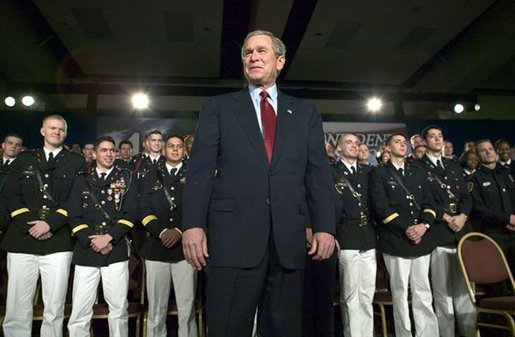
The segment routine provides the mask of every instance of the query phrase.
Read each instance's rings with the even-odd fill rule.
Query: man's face
[[[86,160],[92,160],[93,158],[93,151],[94,145],[92,144],[85,144],[83,150],[84,156]]]
[[[467,155],[466,165],[468,169],[473,170],[474,170],[477,168],[479,161],[477,155],[473,152],[471,152],[471,153]]]
[[[245,77],[250,84],[266,89],[274,84],[279,71],[283,68],[285,61],[285,57],[281,56],[277,57],[274,52],[272,45],[272,38],[266,35],[256,35],[249,38],[246,42],[243,53],[243,69]]]
[[[390,142],[386,147],[386,151],[390,153],[392,156],[399,157],[405,157],[407,150],[407,144],[406,139],[404,136],[398,135],[394,135],[396,136],[393,136]]]
[[[3,154],[4,157],[12,159],[16,158],[21,151],[22,147],[22,140],[19,138],[12,136],[7,136],[2,144]]]
[[[418,146],[421,145],[425,145],[425,141],[422,136],[418,135],[411,139],[411,144],[413,149]]]
[[[349,159],[356,159],[358,158],[359,146],[361,143],[359,139],[355,135],[349,134],[344,136],[338,145],[338,149],[340,153],[344,158]]]
[[[419,160],[423,158],[426,152],[426,147],[422,146],[418,146],[413,152],[413,156],[414,158]]]
[[[57,148],[62,146],[67,135],[65,123],[58,119],[51,118],[46,120],[43,126],[41,127],[40,132],[44,139],[45,145]]]
[[[427,132],[426,141],[427,147],[430,151],[435,152],[441,152],[443,147],[444,143],[443,135],[441,131],[437,129],[429,129]]]
[[[511,149],[508,143],[504,142],[503,142],[499,144],[497,148],[497,152],[499,156],[499,159],[504,162],[510,159],[511,155]]]
[[[174,137],[172,137],[166,141],[165,148],[165,156],[168,163],[171,164],[175,165],[181,162],[183,158],[185,153],[184,144],[182,140],[178,138]]]
[[[477,147],[477,153],[479,160],[481,164],[488,165],[496,162],[498,157],[497,154],[494,149],[492,144],[489,142],[481,142]]]
[[[97,149],[93,151],[94,158],[97,162],[97,166],[101,169],[108,170],[113,166],[115,159],[115,145],[108,141],[103,141],[98,145]]]
[[[152,134],[150,135],[149,135],[146,141],[149,152],[155,154],[161,154],[163,142],[162,135],[158,134]]]
[[[120,156],[123,160],[127,160],[131,158],[132,154],[132,148],[129,144],[125,144],[125,143],[121,145],[119,150]]]
[[[453,155],[454,149],[452,142],[448,141],[445,141],[444,144],[444,154],[449,157]]]

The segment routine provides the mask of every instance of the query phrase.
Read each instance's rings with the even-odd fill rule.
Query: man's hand
[[[310,228],[306,228],[306,233],[307,247],[308,249],[311,248],[313,240],[313,236],[312,229]]]
[[[204,230],[201,228],[192,228],[183,232],[182,239],[183,252],[187,261],[194,269],[200,270],[207,265],[207,261],[206,260],[209,256],[207,246],[207,239]]]
[[[311,248],[308,254],[313,256],[313,260],[322,260],[327,259],[332,256],[335,246],[335,239],[333,235],[325,232],[318,232],[314,234]]]
[[[515,214],[511,214],[510,216],[510,220],[509,224],[512,226],[515,226]]]
[[[451,219],[449,223],[448,222],[448,227],[455,232],[459,232],[464,226],[466,222],[467,218],[467,216],[463,213],[460,214],[452,217],[451,218]]]
[[[36,239],[38,239],[50,231],[50,227],[46,221],[42,220],[36,220],[34,221],[30,221],[26,223],[32,226],[31,227],[28,231],[30,235]]]
[[[161,239],[162,243],[166,248],[170,248],[180,241],[182,236],[180,232],[175,229],[169,228],[168,227],[161,235]]]
[[[511,231],[515,231],[515,226],[510,224],[508,224],[507,223],[506,228]]]
[[[100,250],[100,252],[102,255],[106,255],[110,253],[113,249],[113,247],[111,243],[109,243],[104,249]]]
[[[416,224],[409,226],[406,231],[406,234],[409,239],[415,244],[419,244],[421,241],[424,234],[426,233],[427,229],[424,224]]]
[[[53,236],[51,232],[48,232],[44,234],[37,239],[41,241],[47,240],[51,238]]]
[[[96,252],[100,252],[109,245],[113,238],[109,234],[106,234],[102,235],[95,235],[89,236],[90,241],[91,239],[90,245],[91,249]]]

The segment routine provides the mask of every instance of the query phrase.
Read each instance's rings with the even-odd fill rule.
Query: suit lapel
[[[274,149],[272,160],[272,166],[278,161],[283,151],[286,141],[289,136],[292,129],[292,120],[294,117],[294,110],[291,104],[291,100],[286,96],[279,91],[278,92],[278,105],[277,118]]]
[[[256,113],[247,88],[235,94],[233,97],[236,101],[234,113],[240,124],[244,130],[252,146],[259,155],[265,165],[268,166],[268,161],[261,131],[260,131]],[[277,141],[277,133],[276,135],[276,143]]]

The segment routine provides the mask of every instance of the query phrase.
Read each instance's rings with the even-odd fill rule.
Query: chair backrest
[[[509,279],[514,288],[513,277],[505,257],[499,245],[491,238],[483,233],[476,232],[472,232],[465,235],[460,241],[458,247],[458,255],[464,276],[467,282],[473,282],[481,284],[488,284],[497,283]]]

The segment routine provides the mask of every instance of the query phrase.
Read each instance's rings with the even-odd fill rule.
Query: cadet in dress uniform
[[[2,192],[5,184],[6,175],[7,176],[11,170],[11,165],[17,157],[21,151],[22,147],[23,139],[18,135],[13,133],[9,133],[4,137],[4,141],[2,144],[3,156],[0,161],[0,193]],[[6,201],[0,194],[0,234],[3,234],[7,228],[10,220],[9,214],[6,208]],[[5,257],[5,251],[0,248],[0,255],[2,259]]]
[[[376,269],[376,235],[374,225],[369,214],[369,196],[368,192],[370,168],[365,165],[357,164],[360,141],[356,134],[345,134],[340,138],[337,148],[342,157],[333,167],[333,178],[337,194],[336,203],[337,238],[340,246],[339,257],[340,303],[345,337],[368,336],[373,336],[374,317],[372,304],[375,291]]]
[[[136,154],[131,161],[126,167],[129,167],[133,171],[137,178],[138,184],[138,191],[141,191],[146,177],[151,171],[161,168],[165,165],[165,158],[162,154],[163,146],[163,137],[161,131],[157,130],[152,130],[146,136],[144,144],[145,152]],[[133,245],[133,251],[139,254],[145,240],[146,236],[145,230],[139,221],[131,233]]]
[[[495,142],[495,149],[499,157],[498,160],[498,164],[499,168],[506,170],[509,174],[514,175],[515,173],[515,162],[511,158],[511,145],[509,141],[504,139],[501,139]]]
[[[457,245],[462,236],[471,231],[473,227],[466,221],[472,209],[472,199],[466,187],[459,164],[454,160],[443,157],[444,138],[442,129],[436,125],[432,125],[425,128],[422,133],[427,145],[427,153],[417,164],[428,172],[428,181],[435,204],[436,218],[431,230],[437,246],[431,254],[431,282],[434,299],[434,306],[438,321],[440,336],[455,337],[455,324],[457,320],[459,335],[470,337],[475,336],[474,325],[475,309],[469,297],[467,287],[463,278],[457,255]]]
[[[94,154],[96,165],[92,170],[79,175],[72,188],[69,205],[70,223],[73,235],[77,238],[73,253],[73,263],[75,264],[72,311],[68,324],[68,329],[71,337],[88,336],[99,282],[101,278],[104,296],[109,306],[108,324],[110,337],[128,336],[128,303],[127,299],[129,279],[128,262],[130,248],[127,235],[137,219],[137,184],[130,171],[114,166],[115,156],[115,143],[111,137],[101,137],[94,142]]]
[[[38,150],[22,152],[12,164],[11,173],[6,180],[4,191],[12,220],[1,246],[8,252],[7,259],[9,277],[7,294],[6,315],[3,324],[4,337],[31,337],[33,314],[33,301],[39,276],[41,280],[44,306],[43,321],[41,327],[41,336],[62,336],[63,313],[68,283],[73,244],[68,225],[68,213],[64,204],[68,199],[70,190],[78,171],[82,170],[85,164],[82,156],[65,151],[62,146],[67,134],[67,124],[63,117],[58,115],[50,115],[44,119],[40,131],[44,139],[44,147]]]
[[[195,315],[195,304],[196,272],[185,259],[182,251],[181,240],[182,231],[181,222],[182,200],[182,191],[185,179],[186,166],[183,160],[185,153],[183,137],[171,135],[166,138],[164,151],[167,163],[162,167],[149,173],[144,182],[140,200],[140,216],[142,223],[150,234],[147,238],[140,253],[145,259],[147,275],[147,292],[149,304],[149,312],[147,322],[147,337],[166,337],[167,333],[166,320],[169,294],[172,279],[178,311],[178,337],[198,337]]]
[[[406,139],[402,134],[394,133],[388,138],[386,149],[391,155],[391,161],[383,166],[373,170],[371,175],[370,190],[373,209],[382,225],[379,226],[379,240],[378,247],[383,254],[385,264],[389,274],[393,306],[395,330],[397,337],[412,337],[408,300],[408,287],[411,293],[413,314],[417,336],[424,337],[431,337],[438,336],[438,323],[432,307],[432,296],[429,277],[430,254],[436,245],[430,229],[436,215],[431,195],[427,183],[427,174],[422,169],[405,164],[405,157],[407,149]]]
[[[515,179],[508,171],[497,166],[497,155],[490,140],[481,140],[476,143],[476,151],[480,161],[480,165],[468,183],[468,187],[471,192],[473,199],[473,220],[478,221],[483,232],[493,238],[501,247],[505,253],[512,270],[514,270],[515,264]]]

